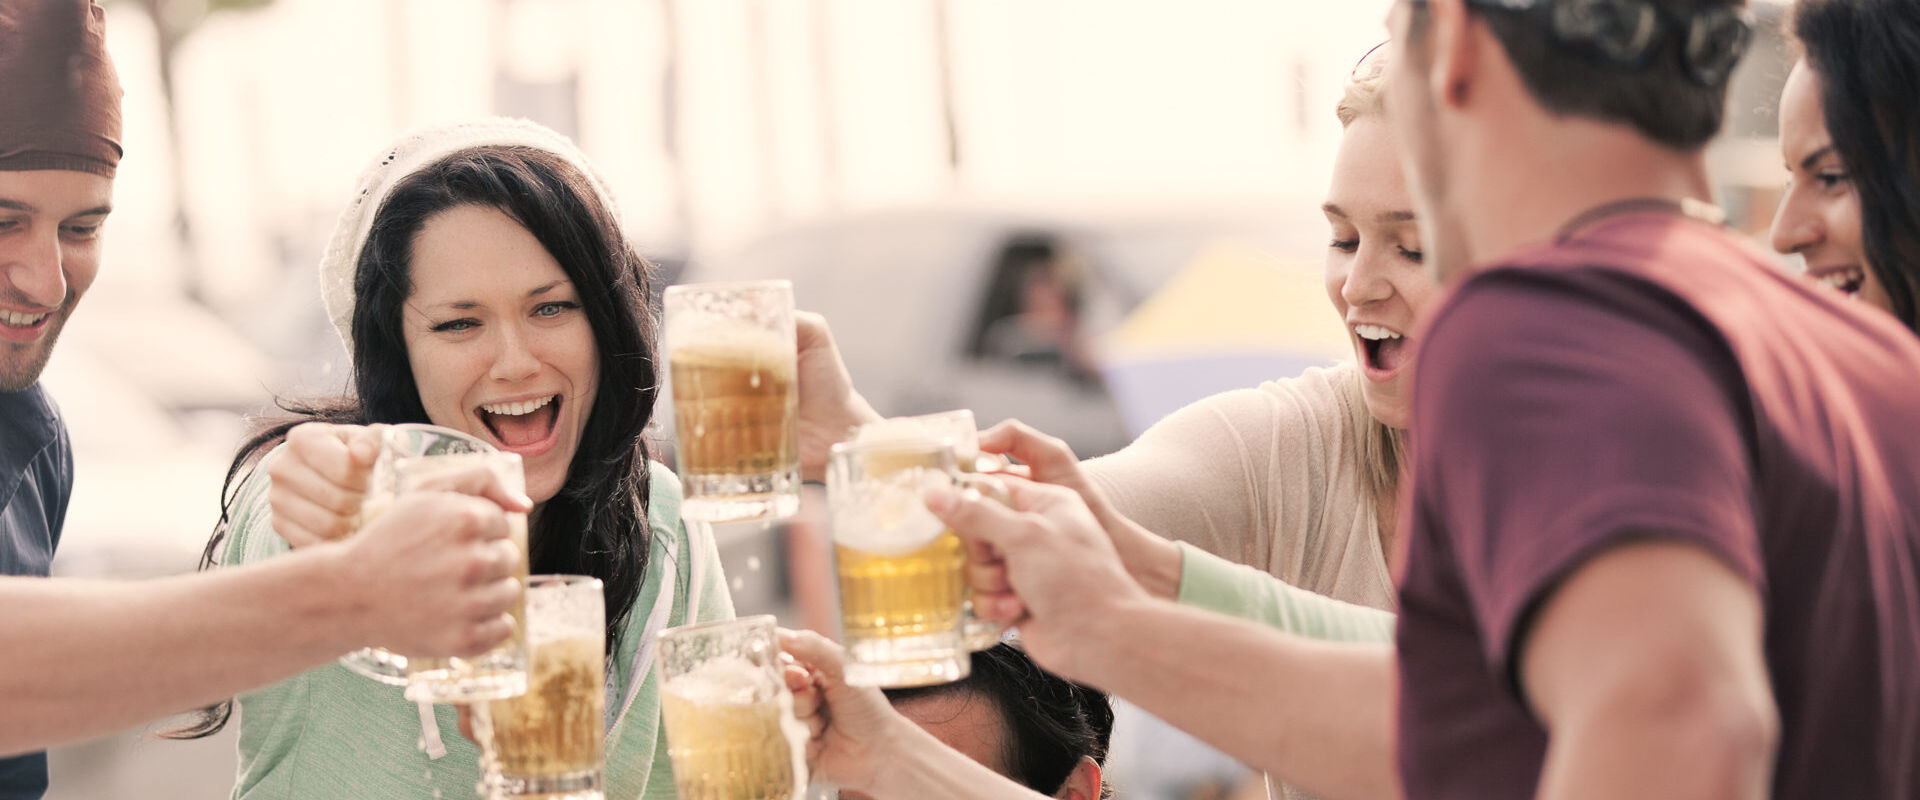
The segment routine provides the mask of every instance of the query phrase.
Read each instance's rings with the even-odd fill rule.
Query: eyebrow
[[[1800,169],[1805,170],[1811,169],[1817,162],[1835,151],[1834,145],[1829,144],[1811,154],[1805,157],[1800,163]]]
[[[0,199],[0,209],[12,210],[32,214],[37,214],[41,211],[35,206],[24,202],[8,199]],[[104,204],[72,215],[68,218],[105,215],[110,214],[112,207]]]
[[[1394,224],[1415,221],[1417,216],[1410,210],[1390,210],[1378,214],[1375,218],[1376,222],[1383,224]],[[1344,219],[1351,219],[1351,215],[1339,206],[1330,202],[1321,206],[1324,213]]]
[[[527,297],[538,297],[568,283],[568,280],[563,278],[538,287],[529,291]],[[470,300],[464,300],[445,304],[449,308],[457,310],[469,310],[481,307],[481,303]]]

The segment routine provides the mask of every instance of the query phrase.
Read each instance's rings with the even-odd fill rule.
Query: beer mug
[[[923,686],[967,677],[971,663],[963,634],[963,611],[967,600],[966,555],[962,541],[925,507],[922,495],[933,487],[957,487],[961,480],[950,438],[843,443],[833,446],[828,466],[828,497],[844,642],[849,655],[844,677],[850,685],[893,687]]]
[[[483,441],[459,431],[431,425],[410,423],[385,426],[382,432],[380,453],[371,469],[367,491],[361,506],[357,528],[363,528],[388,510],[402,493],[427,485],[446,472],[482,467],[494,471],[509,491],[524,492],[524,476],[519,455],[499,452]],[[422,702],[464,702],[511,697],[526,691],[526,658],[522,603],[513,608],[514,631],[508,641],[477,657],[443,659],[411,658],[379,648],[366,648],[343,657],[340,663],[357,673],[388,684],[406,686],[406,699]],[[524,585],[528,569],[527,526],[525,513],[508,513],[509,537],[522,556],[516,574]]]
[[[602,800],[606,714],[604,590],[600,579],[569,575],[540,575],[529,578],[526,591],[526,636],[530,653],[526,694],[489,703],[493,752],[500,772],[496,784],[507,798],[535,796],[555,800]]]
[[[766,615],[668,629],[659,635],[657,653],[665,733],[679,800],[799,800],[808,781],[805,757],[808,730],[794,718],[792,696],[785,682],[774,617]]]
[[[710,522],[789,517],[798,510],[800,481],[797,412],[797,370],[792,288],[786,280],[761,282],[681,285],[667,288],[664,301],[666,351],[670,367],[678,466],[686,494],[681,511],[687,519]]]
[[[865,443],[911,439],[950,439],[956,465],[962,473],[984,472],[998,467],[1004,463],[992,457],[983,459],[980,451],[978,430],[973,413],[969,410],[957,410],[890,419],[861,425],[853,441]],[[970,586],[963,588],[966,598],[963,604],[962,618],[963,640],[968,651],[986,650],[997,644],[1003,629],[1001,625],[979,617],[975,612]]]

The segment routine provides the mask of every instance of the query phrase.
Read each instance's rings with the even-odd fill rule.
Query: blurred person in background
[[[1081,255],[1056,236],[1023,233],[1005,243],[991,277],[981,316],[969,338],[968,353],[974,359],[1001,359],[1021,364],[1060,370],[1079,383],[1096,383],[1100,381],[1082,315],[1089,270]]]
[[[1791,182],[1774,221],[1772,243],[1779,252],[1803,256],[1809,276],[1897,316],[1909,329],[1920,333],[1920,106],[1920,5],[1904,0],[1801,0],[1793,9],[1792,32],[1805,53],[1788,78],[1779,106],[1780,142]]]
[[[1017,645],[1005,642],[972,654],[970,676],[955,682],[915,688],[882,690],[892,708],[946,745],[1041,794],[1065,800],[1104,800],[1114,793],[1103,779],[1114,719],[1112,705],[1104,693],[1071,682],[1043,670]],[[856,791],[843,791],[842,797],[866,798]]]
[[[384,152],[362,177],[321,264],[322,297],[354,363],[352,395],[296,408],[299,417],[272,425],[243,445],[230,472],[222,523],[207,546],[209,564],[271,563],[292,549],[313,547],[351,532],[376,449],[372,424],[415,422],[453,428],[522,456],[529,499],[529,548],[532,573],[597,576],[606,586],[609,705],[605,785],[608,798],[672,797],[652,649],[660,628],[733,617],[732,602],[710,531],[681,524],[679,480],[650,458],[642,435],[656,403],[656,321],[642,301],[652,276],[622,231],[613,197],[581,152],[563,136],[524,120],[491,119],[415,132]],[[293,798],[465,796],[480,780],[478,748],[456,735],[456,709],[408,703],[401,687],[379,684],[334,663],[240,698],[240,773],[233,797]],[[211,707],[186,735],[207,735],[225,724],[232,708]]]
[[[4,708],[0,757],[0,800],[34,800],[47,791],[46,756],[25,751],[104,734],[281,678],[359,646],[380,645],[428,654],[469,655],[487,650],[511,634],[506,614],[517,594],[511,575],[517,557],[495,503],[438,492],[417,496],[361,538],[256,569],[127,583],[45,578],[61,533],[73,480],[71,447],[62,417],[38,381],[60,331],[99,272],[102,257],[100,231],[109,215],[120,148],[120,86],[104,43],[104,11],[86,0],[0,0],[0,577],[0,708]],[[523,509],[498,486],[470,477],[457,487]]]

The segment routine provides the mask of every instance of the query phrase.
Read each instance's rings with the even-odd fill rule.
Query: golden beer
[[[604,590],[600,580],[584,576],[542,575],[531,578],[527,591],[527,633],[530,644],[528,691],[522,696],[490,703],[492,747],[501,787],[509,797],[536,796],[560,800],[601,800],[606,711]]]
[[[949,441],[956,465],[962,473],[975,473],[980,469],[981,458],[976,420],[971,410],[962,409],[907,417],[889,419],[862,425],[856,435],[855,441],[865,443],[919,439],[944,439]],[[962,585],[962,627],[965,646],[970,651],[985,650],[998,643],[1002,629],[1000,625],[977,616],[973,605],[971,586]]]
[[[495,746],[503,773],[524,776],[566,776],[599,771],[604,760],[605,687],[603,638],[562,639],[537,643],[531,650],[528,692],[520,697],[491,702]]]
[[[667,745],[679,800],[786,800],[797,796],[807,781],[804,759],[807,731],[793,716],[792,699],[782,677],[772,616],[764,616],[666,630],[660,637],[659,660],[662,673],[662,709]]]
[[[797,510],[799,478],[796,365],[791,290],[785,282],[673,286],[666,294],[667,346],[674,408],[679,472],[685,482],[687,499],[682,512],[690,519],[713,521],[789,516]]]
[[[961,541],[924,507],[923,496],[929,488],[954,486],[956,472],[950,441],[919,440],[837,444],[830,461],[828,481],[844,641],[848,650],[847,683],[893,687],[928,685],[966,677],[970,663],[964,646],[962,625],[966,601],[965,554]]]

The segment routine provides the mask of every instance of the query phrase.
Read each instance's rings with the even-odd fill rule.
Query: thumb
[[[340,433],[346,444],[352,465],[361,473],[370,468],[379,458],[385,424],[365,427],[350,427],[344,426]]]
[[[829,685],[843,684],[845,652],[841,647],[815,632],[808,630],[793,630],[781,628],[777,631],[781,647],[799,663],[820,676]]]
[[[497,472],[483,464],[434,475],[422,481],[418,488],[450,491],[491,500],[504,511],[513,512],[530,511],[533,504],[530,498],[522,491],[510,488]]]
[[[927,490],[923,497],[927,508],[965,541],[983,543],[1002,550],[1024,530],[1018,513],[1000,502],[988,498],[975,491],[959,492],[945,486]],[[1001,481],[983,477],[976,479],[980,485],[995,486],[1003,485]]]

